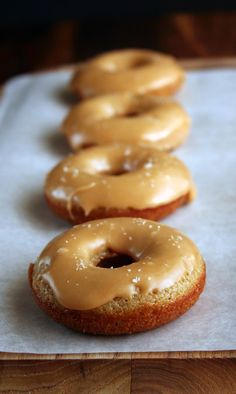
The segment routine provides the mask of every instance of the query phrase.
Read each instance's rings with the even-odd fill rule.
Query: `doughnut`
[[[139,217],[154,220],[158,220],[174,211],[177,207],[191,201],[194,196],[194,186],[190,173],[182,162],[166,153],[151,149],[136,146],[115,144],[87,148],[76,154],[70,155],[53,168],[46,177],[45,188],[45,196],[49,206],[57,215],[76,224],[99,218],[124,216]]]
[[[173,228],[155,222],[137,218],[114,218],[109,219],[93,221],[73,227],[50,242],[39,256],[36,262],[29,267],[29,281],[36,301],[40,308],[58,322],[70,328],[85,333],[110,335],[119,334],[128,334],[148,330],[169,322],[175,319],[184,313],[196,302],[204,288],[205,280],[205,264],[197,248],[191,240]]]
[[[141,94],[147,93],[154,95],[170,95],[176,92],[180,87],[184,80],[184,72],[182,68],[173,57],[152,50],[134,49],[127,49],[108,52],[97,56],[89,60],[82,65],[77,67],[71,81],[71,89],[74,94],[80,98],[86,98],[103,94],[128,91]]]
[[[188,134],[190,124],[190,120],[187,114],[181,105],[168,98],[163,98],[145,95],[139,95],[126,92],[100,96],[86,100],[74,106],[66,117],[60,129],[66,137],[72,149],[74,150],[91,145],[106,144],[116,142],[128,144],[132,144],[155,148],[159,150],[166,151],[172,150],[184,142]]]

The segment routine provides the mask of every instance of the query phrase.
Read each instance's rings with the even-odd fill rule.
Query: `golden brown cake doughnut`
[[[56,321],[68,327],[86,333],[111,335],[118,334],[129,334],[154,328],[171,321],[186,312],[197,300],[204,287],[205,281],[205,264],[198,250],[193,242],[173,228],[154,222],[141,219],[121,218],[114,218],[89,222],[72,228],[50,242],[43,251],[35,263],[30,266],[29,273],[30,284],[36,301],[41,308]]]
[[[146,93],[156,95],[170,95],[176,92],[184,81],[184,72],[182,68],[173,57],[152,50],[134,49],[126,49],[113,51],[96,56],[77,68],[71,82],[71,90],[80,98],[86,98],[103,94],[128,91],[135,93],[142,94]]]
[[[180,104],[170,99],[130,93],[120,93],[96,97],[84,101],[74,106],[65,119],[61,128],[73,150],[77,150],[82,147],[89,145],[107,144],[117,142],[155,148],[159,150],[166,151],[172,150],[184,142],[189,132],[190,120],[187,114]]]
[[[179,206],[190,201],[194,193],[194,188],[190,173],[180,160],[162,152],[148,148],[142,148],[137,146],[117,145],[106,145],[89,148],[67,158],[62,161],[48,174],[45,185],[45,195],[48,203],[54,212],[63,218],[70,220],[74,223],[81,223],[89,220],[108,217],[125,216],[140,217],[157,220],[169,214]]]

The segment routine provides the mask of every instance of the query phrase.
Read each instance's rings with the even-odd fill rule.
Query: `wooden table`
[[[160,16],[147,19],[94,21],[89,23],[73,21],[57,23],[43,28],[25,29],[11,29],[2,34],[0,40],[0,82],[18,73],[46,69],[81,60],[96,53],[118,47],[147,47],[171,53],[180,58],[189,58],[185,65],[192,67],[208,66],[212,64],[236,66],[236,60],[231,58],[236,55],[236,13],[177,14]],[[45,356],[1,353],[0,358],[0,392],[9,393],[17,392],[24,393],[124,393],[211,393],[236,393],[236,354],[233,350],[225,352],[193,352],[151,353],[141,354],[135,353],[95,355],[54,355]],[[203,62],[199,59],[209,59]]]

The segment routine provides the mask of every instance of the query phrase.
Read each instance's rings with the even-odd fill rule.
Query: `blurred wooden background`
[[[228,57],[236,55],[236,12],[209,12],[190,14],[168,14],[152,17],[140,18],[93,18],[76,21],[55,22],[48,25],[37,25],[33,27],[27,26],[19,28],[0,28],[0,79],[1,83],[13,75],[52,67],[67,63],[72,63],[86,58],[100,52],[116,48],[134,47],[149,48],[171,53],[179,58],[185,58]]]

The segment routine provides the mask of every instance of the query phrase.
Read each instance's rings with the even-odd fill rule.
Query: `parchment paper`
[[[70,71],[62,71],[23,76],[10,81],[5,88],[0,107],[0,211],[0,312],[0,351],[46,353],[69,353],[92,352],[226,350],[235,349],[236,318],[235,314],[236,296],[235,288],[236,271],[235,267],[236,257],[236,153],[236,70],[230,69],[192,71],[188,73],[187,82],[178,97],[191,115],[193,122],[191,134],[186,144],[175,152],[190,168],[198,189],[197,199],[191,204],[182,208],[165,220],[168,224],[178,228],[194,240],[200,249],[207,263],[207,286],[199,301],[190,311],[174,322],[152,331],[136,335],[106,338],[80,335],[55,323],[34,305],[27,279],[27,270],[29,262],[34,261],[47,242],[58,233],[70,226],[55,217],[48,209],[43,198],[42,188],[46,172],[69,151],[63,138],[57,130],[70,105],[66,91],[66,86],[70,76]]]

